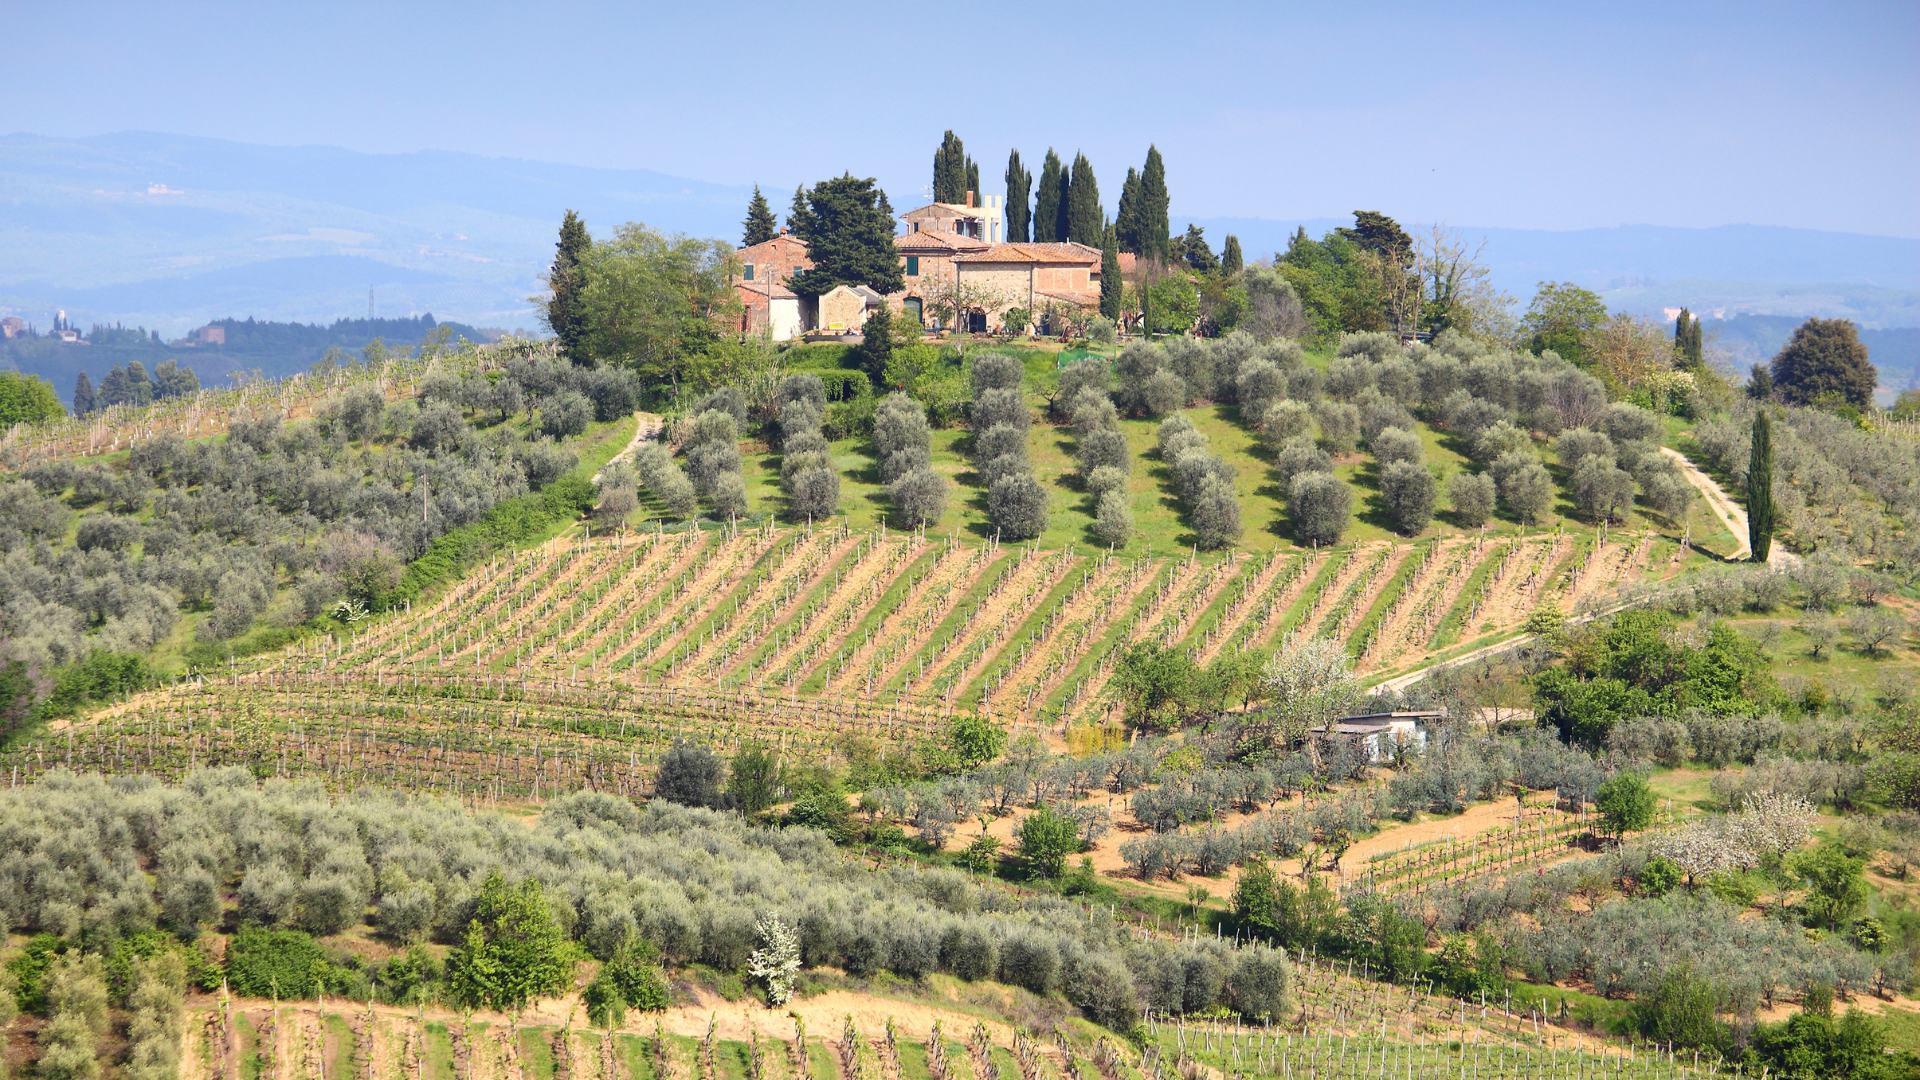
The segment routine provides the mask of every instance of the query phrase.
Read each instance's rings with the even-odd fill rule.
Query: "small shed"
[[[1364,747],[1367,761],[1377,764],[1392,760],[1396,755],[1396,748],[1423,749],[1427,744],[1430,725],[1449,716],[1445,708],[1427,710],[1402,710],[1355,715],[1341,718],[1321,729],[1321,733],[1356,741]]]
[[[818,297],[817,324],[820,330],[845,334],[858,332],[864,325],[868,316],[885,302],[883,295],[866,286],[841,284]]]

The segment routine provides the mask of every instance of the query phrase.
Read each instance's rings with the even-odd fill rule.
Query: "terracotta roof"
[[[931,216],[931,212],[944,212],[949,215],[979,218],[991,216],[995,211],[982,206],[969,206],[957,203],[932,203],[906,212],[900,216],[904,219],[910,219],[917,215]]]
[[[1127,274],[1131,273],[1137,268],[1138,257],[1136,253],[1123,251],[1117,253],[1118,264],[1122,273]]]
[[[736,254],[741,257],[742,261],[753,262],[764,256],[771,256],[775,250],[797,248],[802,258],[806,258],[808,254],[807,244],[790,234],[783,233],[770,240],[754,245],[737,249]]]
[[[1083,264],[1098,265],[1102,254],[1098,249],[1074,242],[1058,243],[1005,243],[993,246],[983,251],[955,256],[955,262],[986,263]]]
[[[989,246],[984,242],[963,235],[932,230],[917,230],[895,237],[895,247],[900,250],[931,250],[972,252],[984,250]]]

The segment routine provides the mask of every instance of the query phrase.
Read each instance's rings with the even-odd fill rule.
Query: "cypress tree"
[[[1768,409],[1762,407],[1756,410],[1751,435],[1749,465],[1747,479],[1747,509],[1749,521],[1750,560],[1764,564],[1769,555],[1774,524],[1774,504],[1771,497],[1771,423]]]
[[[966,174],[965,191],[975,193],[977,205],[985,200],[978,198],[981,191],[979,167],[975,161],[969,157],[966,161]]]
[[[1037,188],[1032,224],[1032,239],[1038,242],[1053,242],[1064,238],[1058,233],[1064,202],[1065,175],[1059,157],[1053,149],[1048,148]]]
[[[1032,185],[1032,174],[1024,168],[1017,148],[1010,155],[1005,176],[1007,187],[1005,212],[1007,224],[1007,240],[1014,242],[1025,242],[1029,240],[1029,228],[1031,220],[1030,194]]]
[[[1120,317],[1122,296],[1124,285],[1118,254],[1117,229],[1110,224],[1104,231],[1102,247],[1100,313],[1107,318],[1117,322]]]
[[[1223,273],[1230,276],[1240,274],[1244,267],[1243,255],[1241,245],[1236,235],[1228,234],[1225,240],[1220,260],[1220,268]]]
[[[966,153],[963,142],[949,129],[944,134],[942,142],[934,157],[933,196],[935,202],[959,204],[964,203],[967,190],[978,192],[978,166]]]
[[[1691,314],[1689,309],[1683,307],[1676,319],[1674,341],[1675,350],[1684,367],[1699,368],[1702,360],[1702,333],[1700,320]]]
[[[581,293],[583,288],[583,262],[593,243],[584,224],[575,211],[569,209],[565,213],[556,245],[556,253],[549,272],[548,281],[552,294],[547,311],[549,325],[558,341],[562,354],[577,364],[589,363],[585,348],[587,325]]]
[[[1155,146],[1150,146],[1140,180],[1140,222],[1142,234],[1142,251],[1164,259],[1168,256],[1170,245],[1169,197],[1163,159]]]
[[[1140,249],[1140,177],[1137,169],[1129,167],[1121,190],[1115,218],[1115,227],[1118,244],[1122,250],[1138,253]]]
[[[99,406],[93,384],[85,370],[77,374],[73,396],[73,413],[77,416],[87,415],[97,410]]]
[[[1090,246],[1097,246],[1103,242],[1104,223],[1096,179],[1088,159],[1082,154],[1076,154],[1069,183],[1068,198],[1066,239]]]
[[[777,226],[775,217],[766,199],[756,183],[753,190],[743,228],[743,246],[748,247],[771,240],[776,236]]]

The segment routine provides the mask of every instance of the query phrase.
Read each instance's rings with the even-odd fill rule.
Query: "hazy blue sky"
[[[0,0],[8,46],[0,70],[0,128],[63,136],[146,129],[278,144],[326,144],[373,151],[444,149],[661,172],[779,189],[842,170],[879,177],[900,201],[921,191],[942,129],[960,132],[995,191],[1011,146],[1036,167],[1047,145],[1089,154],[1111,207],[1126,169],[1155,141],[1167,158],[1176,216],[1330,217],[1373,206],[1412,221],[1535,227],[1756,223],[1920,235],[1920,3],[1317,4],[851,4],[458,2],[117,4]]]

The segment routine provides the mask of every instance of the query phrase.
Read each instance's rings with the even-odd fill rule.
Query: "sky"
[[[1088,154],[1111,210],[1125,172],[1155,143],[1166,159],[1175,217],[1333,218],[1367,206],[1412,222],[1533,228],[1753,223],[1920,238],[1920,3],[1439,4],[1167,3],[897,5],[426,0],[320,4],[0,0],[8,46],[0,71],[0,129],[70,137],[136,130],[383,152],[435,149],[657,172],[779,191],[841,171],[877,177],[899,203],[924,191],[942,130],[955,129],[980,165],[985,188],[1000,192],[1008,149],[1016,146],[1035,173],[1047,147]]]

